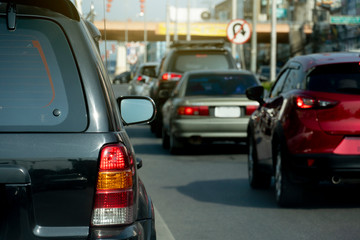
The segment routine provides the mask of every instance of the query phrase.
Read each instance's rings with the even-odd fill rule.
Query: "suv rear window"
[[[329,65],[319,66],[312,71],[307,78],[308,88],[309,90],[316,91],[336,93],[360,94],[360,68],[359,63],[343,63],[341,64],[333,64]]]
[[[40,19],[24,19],[17,17],[16,31],[8,31],[5,17],[0,17],[0,24],[0,118],[0,131],[5,132],[10,131],[15,132],[30,131],[34,132],[55,131],[83,131],[87,125],[87,116],[85,103],[79,76],[73,56],[64,33],[58,25],[51,21]]]
[[[220,95],[224,96],[229,95],[244,95],[247,88],[258,85],[255,78],[253,76],[244,74],[243,75],[235,74],[228,74],[224,75],[202,75],[190,76],[187,84],[185,96],[210,95]]]
[[[177,52],[171,65],[170,71],[177,72],[184,72],[193,70],[208,69],[216,70],[217,69],[229,69],[235,67],[231,66],[226,53],[222,52],[203,52],[199,51],[197,52]]]

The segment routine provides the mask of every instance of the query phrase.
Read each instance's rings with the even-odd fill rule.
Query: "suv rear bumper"
[[[156,240],[156,235],[154,225],[154,220],[150,219],[138,221],[131,225],[123,227],[117,227],[119,228],[114,227],[100,228],[90,228],[89,239],[107,239],[130,240]]]
[[[303,154],[301,155],[296,155],[290,156],[291,163],[289,166],[291,175],[291,179],[296,182],[306,182],[315,180],[318,181],[331,181],[335,178],[344,180],[344,182],[360,182],[360,155],[352,155],[320,154]]]

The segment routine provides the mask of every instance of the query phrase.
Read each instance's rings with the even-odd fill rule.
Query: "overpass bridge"
[[[118,21],[106,21],[106,26],[103,21],[95,21],[94,24],[100,31],[104,39],[105,34],[104,29],[106,29],[106,40],[126,41],[125,37],[127,32],[127,42],[136,41],[144,41],[144,31],[146,28],[147,36],[147,41],[151,42],[160,41],[166,41],[166,23],[162,22],[136,22],[130,21],[126,22]],[[191,39],[194,40],[223,39],[227,41],[226,30],[228,23],[208,22],[204,22],[202,23],[191,23]],[[271,27],[271,23],[257,23],[256,32],[257,30],[257,39],[258,43],[270,43]],[[283,23],[279,22],[276,27],[277,35],[277,43],[289,43],[289,34],[293,28],[287,23]],[[187,30],[186,23],[178,23],[177,27],[178,37],[179,40],[185,40],[186,38]],[[312,31],[310,26],[305,25],[303,30],[306,35],[311,34]],[[175,26],[172,22],[169,29],[170,35],[172,40],[174,33]],[[298,25],[297,29],[299,29]]]

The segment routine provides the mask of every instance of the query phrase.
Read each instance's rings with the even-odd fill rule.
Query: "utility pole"
[[[174,41],[177,41],[178,39],[178,28],[177,30],[178,24],[178,0],[176,0],[175,3],[175,17],[174,32]]]
[[[170,22],[169,5],[169,0],[167,0],[166,3],[166,48],[169,49],[170,45],[170,32],[169,30],[170,26]]]
[[[259,0],[253,0],[253,17],[252,26],[251,53],[251,71],[254,73],[256,73],[257,67],[257,33],[256,29],[257,25],[258,7]]]
[[[190,18],[190,0],[188,0],[187,3],[187,33],[186,40],[189,41],[191,40],[191,33]]]
[[[238,0],[232,0],[232,17],[231,15],[232,20],[233,20],[237,19],[237,3],[236,1]],[[231,44],[232,50],[232,54],[235,59],[237,54],[236,48],[236,44],[234,43]],[[243,67],[242,65],[241,67]]]
[[[144,20],[144,63],[148,62],[147,61],[147,20],[146,22],[147,9],[145,4],[146,4],[144,0],[144,16],[143,14]]]
[[[276,22],[277,24],[276,7],[276,0],[273,0],[272,3],[271,22],[271,50],[270,69],[270,79],[271,81],[275,81],[276,73],[276,53],[277,37]]]

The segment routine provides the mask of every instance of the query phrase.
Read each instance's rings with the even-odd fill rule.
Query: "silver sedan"
[[[170,153],[177,153],[187,144],[193,144],[211,143],[215,141],[231,141],[235,142],[246,141],[247,133],[247,127],[250,115],[258,108],[258,103],[250,100],[245,96],[246,89],[252,86],[260,85],[259,80],[251,72],[240,70],[217,70],[215,71],[203,70],[186,72],[173,92],[162,108],[163,121],[162,138],[163,148],[170,148]]]

